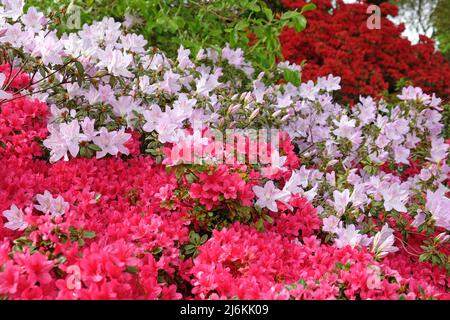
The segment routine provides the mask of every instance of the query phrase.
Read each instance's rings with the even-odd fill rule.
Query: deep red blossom
[[[283,55],[287,60],[297,63],[307,60],[302,73],[302,80],[314,80],[318,77],[333,74],[342,78],[340,95],[344,102],[357,102],[360,95],[367,95],[376,96],[385,91],[393,92],[398,80],[405,79],[422,88],[428,93],[433,92],[445,100],[450,99],[450,88],[448,80],[450,76],[450,66],[441,53],[436,52],[433,41],[425,36],[421,36],[419,44],[413,45],[401,35],[404,30],[404,25],[397,26],[387,18],[388,15],[397,16],[397,6],[386,3],[381,4],[381,28],[370,30],[367,26],[368,15],[366,2],[346,4],[341,0],[337,0],[336,8],[332,7],[330,0],[316,0],[317,9],[305,14],[309,26],[299,34],[292,29],[286,29],[280,37]],[[301,0],[283,0],[282,3],[288,8],[300,8],[308,2]]]

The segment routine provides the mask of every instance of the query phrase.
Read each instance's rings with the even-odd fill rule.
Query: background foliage
[[[192,50],[194,54],[201,48],[211,47],[219,50],[228,42],[233,49],[239,47],[244,49],[246,58],[259,68],[265,70],[275,67],[276,61],[282,59],[278,38],[284,26],[290,26],[300,33],[306,26],[306,20],[302,14],[303,11],[313,10],[315,6],[311,4],[297,10],[280,12],[282,8],[277,1],[245,0],[223,0],[213,1],[191,0],[187,1],[167,0],[57,0],[29,0],[26,5],[36,7],[44,11],[51,12],[58,11],[68,13],[61,18],[60,32],[71,31],[65,22],[77,7],[81,9],[80,20],[82,25],[107,16],[113,17],[118,21],[124,21],[126,14],[140,17],[133,29],[136,33],[141,34],[148,40],[150,45],[159,48],[170,56],[176,56],[177,49],[181,45]]]

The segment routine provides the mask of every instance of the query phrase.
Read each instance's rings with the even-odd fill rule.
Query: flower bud
[[[254,110],[251,114],[249,118],[249,121],[251,121],[255,119],[258,115],[260,111],[260,109],[258,108]]]
[[[241,104],[235,104],[237,105],[232,105],[229,107],[227,112],[230,114],[233,114],[239,110],[241,106]]]
[[[281,114],[283,110],[279,110],[275,111],[272,115],[272,117],[277,117]]]
[[[284,122],[288,120],[288,119],[292,116],[288,114],[286,115],[281,118],[281,122]]]

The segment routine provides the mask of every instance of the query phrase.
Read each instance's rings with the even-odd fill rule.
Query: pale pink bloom
[[[398,183],[393,183],[387,188],[382,188],[380,191],[384,201],[384,207],[386,211],[390,211],[393,209],[400,212],[407,212],[405,205],[409,197],[408,190],[404,188]]]
[[[373,241],[372,250],[377,258],[381,258],[385,256],[389,253],[398,251],[399,249],[394,246],[395,239],[394,235],[394,231],[385,224],[379,232],[374,236]]]
[[[38,204],[34,206],[37,210],[42,212],[45,213],[49,213],[51,209],[53,201],[53,197],[51,193],[45,189],[44,194],[37,194],[36,197]]]
[[[50,149],[50,161],[53,162],[60,160],[62,158],[67,161],[69,152],[75,158],[80,150],[79,143],[87,139],[86,135],[80,133],[80,126],[78,120],[74,120],[69,123],[62,123],[58,125],[49,125],[48,127],[50,134],[47,139],[43,141],[44,146]]]
[[[192,68],[195,66],[192,62],[189,57],[190,55],[190,50],[188,49],[186,49],[181,45],[178,50],[177,60],[178,62],[178,67],[182,70],[183,70],[187,68]]]
[[[244,64],[244,59],[243,55],[244,53],[241,48],[235,49],[231,49],[228,43],[227,42],[226,46],[222,50],[222,58],[227,61],[231,65],[236,66],[234,67],[239,67]]]
[[[267,181],[264,187],[256,186],[253,187],[253,191],[258,198],[256,205],[262,208],[266,208],[273,212],[278,212],[278,208],[276,202],[277,201],[283,202],[283,203],[287,204],[291,196],[289,192],[280,190],[274,185],[273,181]]]
[[[362,236],[356,228],[355,225],[351,224],[352,225],[349,225],[344,228],[337,228],[336,233],[338,237],[337,237],[335,241],[335,245],[339,248],[345,247],[346,245],[350,245],[352,248],[360,244],[362,237]]]
[[[350,191],[346,188],[343,192],[336,190],[333,192],[333,196],[334,200],[333,204],[336,211],[339,216],[343,214],[344,213],[347,206],[350,202]]]
[[[141,35],[132,34],[128,34],[126,35],[122,35],[121,38],[121,47],[127,51],[133,52],[136,53],[145,53],[145,47],[147,43],[147,40]]]
[[[23,15],[22,17],[22,21],[25,26],[37,33],[37,32],[41,31],[44,25],[46,24],[47,20],[44,15],[43,13],[37,11],[35,7],[30,7],[28,10],[27,14]]]
[[[290,71],[300,72],[301,70],[301,66],[294,63],[292,63],[288,61],[283,61],[278,63],[277,67],[282,70],[285,69],[292,70]]]
[[[431,148],[431,155],[430,160],[436,163],[438,163],[447,158],[447,154],[449,147],[449,145],[445,142],[443,138],[435,139],[434,137],[431,142],[432,147]]]
[[[408,165],[409,164],[409,160],[408,159],[410,155],[410,150],[400,145],[394,145],[393,148],[395,161],[396,163],[400,163]]]
[[[1,3],[3,7],[0,8],[0,18],[3,17],[11,18],[14,20],[18,19],[22,14],[23,13],[24,1],[22,0],[2,0]]]
[[[432,176],[432,174],[430,170],[426,168],[425,168],[421,169],[421,170],[419,174],[419,179],[423,181],[428,181]]]
[[[181,85],[179,83],[181,76],[169,70],[170,71],[165,72],[164,74],[163,81],[159,83],[159,88],[164,91],[165,91],[170,94],[178,93],[181,89]]]
[[[78,120],[74,120],[69,123],[61,123],[59,127],[59,131],[61,135],[61,137],[65,142],[67,146],[68,150],[73,157],[76,157],[79,151],[79,143],[86,140],[86,136],[80,133],[80,126]]]
[[[44,213],[49,213],[53,216],[60,216],[64,214],[66,210],[69,206],[69,203],[64,201],[63,197],[60,194],[57,198],[53,198],[52,194],[49,191],[45,190],[44,194],[40,194],[36,195],[36,199],[39,204],[34,206],[36,209]]]
[[[99,61],[97,65],[99,67],[104,67],[111,73],[116,76],[128,77],[129,78],[133,76],[131,72],[127,69],[132,64],[133,58],[131,54],[124,53],[120,50],[115,49],[111,46],[109,46],[104,50],[99,51]]]
[[[354,133],[356,129],[355,128],[356,122],[354,119],[350,119],[347,115],[342,115],[339,121],[333,119],[333,123],[338,127],[333,132],[339,137],[348,138]]]
[[[414,220],[411,224],[413,227],[418,228],[425,222],[426,215],[422,212],[418,212],[414,219]]]
[[[196,91],[199,95],[204,96],[209,96],[209,93],[220,86],[221,84],[218,80],[221,75],[222,75],[222,71],[219,67],[213,74],[203,73],[202,74],[200,79],[196,81]]]
[[[277,94],[277,103],[275,106],[276,108],[281,109],[288,107],[293,103],[293,100],[291,99],[291,95],[287,93],[281,94],[280,92],[278,93]]]
[[[323,219],[323,225],[322,230],[326,232],[332,233],[336,233],[339,227],[342,227],[342,223],[340,219],[337,217],[333,215],[330,215],[330,216]]]
[[[446,197],[445,193],[448,191],[443,185],[439,189],[434,192],[430,190],[427,191],[427,199],[425,209],[431,213],[435,222],[436,226],[444,228],[450,231],[450,199]]]
[[[319,88],[315,86],[314,82],[311,80],[310,79],[307,83],[303,83],[301,84],[299,89],[300,91],[300,96],[303,98],[313,101],[315,100],[318,94],[320,89]]]
[[[331,74],[330,74],[326,77],[319,77],[317,80],[317,86],[321,89],[326,91],[329,92],[335,91],[341,89],[340,83],[341,79],[341,77],[335,77]]]
[[[146,132],[151,132],[155,130],[162,117],[163,113],[158,105],[154,104],[155,105],[150,106],[150,110],[145,110],[143,113],[146,122],[143,126],[143,130]]]
[[[1,90],[1,89],[5,83],[6,77],[3,73],[0,73],[0,101],[4,99],[9,99],[13,96],[5,91]]]
[[[35,42],[36,44],[32,53],[33,57],[40,57],[45,65],[52,64],[62,64],[63,51],[64,47],[62,42],[57,38],[56,31],[48,32],[44,31],[40,31],[38,35],[35,38]]]
[[[3,211],[3,216],[9,221],[4,224],[4,227],[9,229],[12,230],[18,230],[23,228],[26,226],[25,217],[23,211],[13,204],[10,208],[11,209]]]
[[[131,134],[124,132],[124,129],[120,129],[119,131],[114,131],[110,132],[104,127],[102,127],[99,132],[99,135],[94,138],[93,142],[103,150],[96,152],[96,158],[98,159],[104,157],[108,154],[116,156],[120,153],[127,155],[129,154],[129,150],[123,145],[131,138]]]
[[[98,132],[96,131],[94,126],[95,124],[95,119],[90,119],[89,117],[85,117],[83,121],[82,121],[80,125],[83,131],[83,133],[86,137],[86,141],[92,141],[93,138],[97,136]]]
[[[183,93],[179,95],[178,100],[175,101],[173,105],[173,109],[171,109],[170,113],[177,121],[181,122],[185,120],[186,119],[190,119],[195,106],[198,100],[194,99],[189,99],[186,94]]]
[[[52,206],[50,212],[52,216],[59,216],[64,215],[65,211],[69,208],[69,203],[64,201],[63,197],[60,195],[55,199],[53,199],[52,204]]]

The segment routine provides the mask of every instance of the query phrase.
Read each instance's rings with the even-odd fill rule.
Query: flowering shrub
[[[194,261],[192,272],[194,276],[192,283],[194,287],[192,291],[201,299],[338,299],[390,299],[437,298],[448,299],[448,293],[445,293],[446,283],[444,274],[430,276],[437,270],[430,265],[422,266],[425,279],[416,274],[413,279],[401,269],[407,265],[397,265],[398,270],[392,268],[389,262],[377,263],[369,252],[363,249],[353,249],[348,246],[338,249],[324,245],[315,237],[304,237],[302,241],[291,241],[275,232],[259,233],[255,230],[241,225],[235,225],[227,230],[215,231],[212,238],[201,248],[201,253]],[[403,255],[395,259],[404,260]],[[413,286],[406,288],[411,281]]]
[[[378,95],[384,91],[391,92],[396,92],[396,85],[399,80],[408,80],[414,85],[422,87],[428,93],[434,92],[448,102],[450,96],[448,81],[450,74],[450,66],[441,53],[435,51],[434,42],[422,35],[419,44],[413,45],[406,39],[401,37],[404,25],[397,26],[387,18],[388,15],[396,16],[398,10],[396,6],[385,2],[381,4],[381,28],[370,30],[367,26],[368,15],[367,10],[368,4],[362,2],[347,4],[342,1],[338,0],[334,9],[330,0],[316,0],[317,9],[305,14],[308,21],[308,26],[302,33],[297,33],[292,29],[288,29],[281,35],[280,40],[284,57],[291,62],[300,63],[306,59],[306,64],[303,71],[303,79],[310,80],[332,73],[343,77],[341,97],[345,102],[357,102],[360,95]],[[282,0],[283,4],[289,8],[300,8],[307,2],[302,0]]]
[[[121,25],[110,18],[84,26],[82,31],[58,36],[49,20],[33,10],[23,14],[20,2],[2,1],[0,35],[2,67],[0,97],[0,211],[3,217],[0,233],[0,297],[7,299],[221,299],[225,298],[316,299],[448,299],[450,219],[448,144],[442,137],[441,100],[434,94],[426,94],[419,87],[406,86],[394,101],[377,101],[362,95],[353,109],[335,102],[341,89],[340,78],[330,75],[299,84],[300,65],[280,63],[275,72],[255,75],[252,65],[244,60],[242,51],[227,46],[220,51],[204,48],[193,59],[188,49],[180,47],[176,61],[154,48],[147,48],[143,37],[125,32]]]

